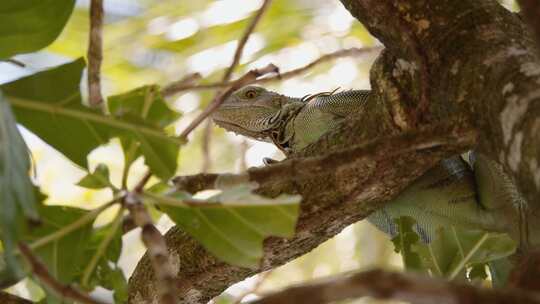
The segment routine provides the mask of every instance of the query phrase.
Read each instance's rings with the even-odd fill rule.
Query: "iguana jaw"
[[[219,126],[229,131],[231,131],[237,134],[249,137],[256,140],[265,141],[269,142],[270,140],[267,135],[263,132],[259,132],[250,130],[245,128],[240,125],[229,122],[230,121],[220,120],[219,118],[213,117],[213,121]]]

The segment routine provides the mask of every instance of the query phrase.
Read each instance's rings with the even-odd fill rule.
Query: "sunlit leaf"
[[[477,264],[483,264],[507,257],[515,252],[516,248],[516,244],[508,235],[500,233],[491,233],[483,231],[466,229],[449,226],[451,227],[440,228],[437,230],[435,239],[428,244],[416,244],[415,249],[420,255],[425,265],[431,269],[433,273],[445,277],[449,276],[453,278],[458,276],[463,277],[467,266],[471,266]]]
[[[51,274],[60,281],[66,283],[71,283],[80,271],[80,268],[86,264],[84,260],[84,254],[92,229],[92,220],[77,229],[34,250],[37,255],[46,266]],[[27,228],[22,239],[30,245],[35,241],[49,235],[78,220],[89,212],[78,208],[62,206],[39,206],[39,213],[42,219],[40,224]]]
[[[2,240],[7,265],[6,274],[8,276],[12,275],[17,277],[21,275],[22,271],[13,254],[15,248],[20,236],[18,221],[24,218],[36,220],[38,219],[35,203],[34,188],[29,177],[30,162],[28,149],[17,128],[15,120],[9,104],[6,101],[0,91],[0,224]]]
[[[145,86],[120,95],[111,96],[108,100],[109,112],[113,115],[131,123],[150,128],[163,130],[180,117],[179,113],[173,111],[169,108],[160,94],[158,86]],[[125,163],[129,166],[138,155],[144,155],[145,161],[152,171],[156,175],[163,179],[171,177],[176,171],[179,148],[178,143],[158,140],[143,134],[136,134],[139,136],[130,136],[134,133],[129,132],[122,136],[122,146],[124,149],[125,159]]]
[[[141,153],[147,157],[147,162],[159,177],[164,178],[170,177],[174,173],[176,166],[176,155],[181,141],[167,135],[163,129],[156,126],[156,120],[149,123],[143,123],[134,119],[129,115],[125,116],[118,112],[115,116],[102,114],[100,111],[88,108],[82,104],[79,89],[79,84],[82,71],[85,65],[81,58],[73,62],[20,79],[2,86],[9,102],[12,106],[19,122],[78,165],[87,168],[87,154],[96,147],[106,143],[113,137],[136,141],[139,145]]]
[[[80,180],[77,184],[82,187],[93,189],[98,189],[105,188],[111,186],[109,171],[108,167],[104,164],[100,164],[95,168],[94,172],[88,174]]]
[[[1,0],[0,5],[0,59],[5,59],[17,54],[36,51],[46,46],[55,40],[61,32],[73,10],[76,0]]]
[[[184,230],[189,233],[196,239],[211,253],[228,263],[244,267],[256,267],[263,255],[262,241],[269,236],[290,237],[294,234],[299,208],[300,196],[282,195],[274,199],[267,198],[251,193],[251,188],[247,186],[240,186],[228,190],[206,201],[193,199],[188,194],[176,192],[165,197],[153,195],[152,198],[169,217]],[[185,205],[184,201],[190,201],[189,205]]]

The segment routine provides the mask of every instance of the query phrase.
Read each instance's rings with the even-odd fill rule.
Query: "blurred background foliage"
[[[166,0],[105,0],[104,59],[102,69],[104,95],[121,93],[146,84],[165,85],[195,71],[203,75],[202,83],[217,82],[231,61],[237,42],[253,12],[263,4],[261,0],[180,1]],[[354,20],[338,1],[314,0],[274,0],[246,45],[241,63],[235,75],[240,75],[250,69],[273,63],[283,72],[302,66],[326,53],[345,48],[373,46],[379,44],[359,23]],[[256,276],[230,288],[216,303],[233,303],[241,295],[259,285],[258,291],[266,291],[315,278],[345,271],[372,267],[399,268],[401,263],[388,238],[365,221],[351,226],[307,255],[276,269],[266,276]],[[34,164],[34,178],[48,196],[48,204],[65,204],[88,208],[99,206],[111,198],[110,190],[89,190],[75,185],[85,173],[26,130],[24,135],[32,151]],[[23,68],[0,62],[0,84],[86,55],[89,24],[88,13],[89,1],[80,0],[63,33],[52,45],[40,52],[15,57],[27,65]],[[371,55],[355,58],[343,58],[320,65],[302,76],[269,85],[270,89],[289,95],[298,96],[337,89],[369,89],[369,68],[375,57]],[[260,166],[263,157],[282,158],[279,151],[270,144],[247,140],[212,126],[210,150],[212,172],[237,172],[246,166]],[[184,114],[175,126],[178,133],[208,104],[215,92],[210,90],[185,91],[169,98],[169,106]],[[190,142],[180,153],[178,174],[200,173],[203,164],[201,149],[203,126],[191,135]],[[120,184],[123,162],[122,151],[117,141],[93,151],[89,157],[92,166],[102,163],[109,165],[113,182]],[[124,247],[120,262],[126,275],[130,275],[145,250],[139,241],[138,230],[124,236]],[[39,288],[27,280],[11,288],[14,292],[26,297],[39,297]],[[133,166],[128,183],[137,181],[146,169],[141,159]],[[165,231],[172,225],[168,219],[161,218],[159,222],[160,230]],[[116,211],[110,209],[101,219],[102,223],[109,221]],[[507,8],[515,10],[517,5],[512,1],[502,1]],[[97,290],[97,296],[108,297],[103,290]],[[368,298],[353,303],[373,303]]]

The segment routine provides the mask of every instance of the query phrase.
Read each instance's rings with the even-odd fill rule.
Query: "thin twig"
[[[83,287],[87,287],[91,276],[99,261],[104,254],[110,243],[113,239],[117,231],[122,223],[122,216],[124,212],[124,207],[122,207],[118,210],[117,214],[113,220],[110,230],[105,237],[101,242],[96,252],[92,257],[92,258],[86,267],[83,273],[81,284]]]
[[[369,47],[365,48],[351,48],[340,50],[326,54],[303,66],[274,76],[261,78],[252,83],[266,83],[293,78],[307,72],[311,69],[323,63],[340,58],[354,56],[362,56],[368,54],[380,52],[383,48],[381,47]],[[193,85],[177,86],[174,92],[169,92],[170,95],[189,90],[206,90],[227,87],[233,84],[236,80],[231,81],[214,83]]]
[[[222,78],[222,82],[228,82],[230,79],[234,70],[240,62],[243,52],[245,46],[251,35],[271,2],[271,0],[265,0],[261,6],[249,23],[239,41],[234,54],[233,59],[230,65],[226,70]],[[210,169],[211,165],[210,146],[212,132],[212,123],[209,119],[204,130],[202,144],[203,159],[203,163],[202,172],[205,173]],[[219,93],[213,98],[215,99]]]
[[[49,272],[46,267],[38,259],[32,252],[28,246],[22,243],[19,243],[19,249],[21,253],[25,258],[28,262],[31,268],[32,273],[44,284],[51,289],[57,293],[62,297],[71,299],[80,303],[91,304],[106,304],[106,303],[93,298],[69,285],[64,285],[56,280]]]
[[[247,169],[248,164],[247,163],[247,158],[246,156],[248,148],[249,148],[248,143],[246,139],[242,139],[242,140],[239,146],[240,161],[239,168],[240,172],[245,172]]]
[[[234,70],[240,61],[245,45],[250,37],[259,21],[271,2],[271,0],[265,0],[261,6],[254,16],[250,23],[246,28],[240,40],[239,41],[231,64],[226,71],[222,79],[223,82],[227,82],[231,77]]]
[[[8,59],[0,60],[1,63],[1,61],[5,62],[10,63],[17,66],[23,68],[27,66],[22,62],[16,59],[12,58]]]
[[[137,184],[134,188],[133,192],[140,193],[142,192],[144,187],[149,180],[152,175],[151,171],[149,170],[148,170]]]
[[[104,13],[103,6],[103,0],[91,0],[90,9],[90,31],[88,51],[87,55],[88,59],[88,88],[89,104],[93,106],[98,106],[104,101],[101,93],[100,70],[103,57],[102,52],[102,37],[103,17]]]
[[[88,224],[104,211],[119,201],[115,198],[109,202],[97,208],[92,210],[73,222],[68,225],[61,228],[53,233],[47,235],[31,243],[28,247],[34,250],[51,242],[57,240],[74,231]]]
[[[127,207],[136,225],[142,229],[141,237],[143,242],[148,250],[147,252],[152,264],[156,281],[157,291],[160,300],[159,303],[166,304],[170,304],[177,303],[177,289],[175,283],[175,272],[169,260],[169,255],[166,243],[162,235],[153,224],[150,216],[140,199],[139,193],[135,192],[129,192],[124,199],[125,206]]]
[[[300,303],[321,304],[369,296],[378,299],[387,299],[417,303],[450,303],[455,304],[464,303],[488,303],[509,304],[513,303],[528,304],[540,304],[540,298],[538,294],[516,289],[494,289],[480,288],[466,284],[446,281],[417,274],[412,274],[389,272],[381,270],[372,270],[372,271],[348,273],[315,281],[310,283],[290,287],[257,300],[247,303],[252,304],[275,304]]]
[[[202,77],[200,73],[192,73],[177,81],[171,83],[165,86],[161,91],[161,95],[166,97],[174,94],[182,90],[183,87],[190,86],[194,85],[197,81],[201,79]]]
[[[204,128],[203,133],[202,144],[201,144],[203,159],[203,164],[201,170],[202,173],[205,173],[209,171],[212,165],[211,150],[211,138],[213,126],[211,119],[207,119]]]
[[[262,285],[266,280],[272,272],[272,269],[268,271],[263,273],[258,274],[257,280],[253,287],[245,292],[244,292],[237,297],[233,303],[234,304],[240,304],[248,295],[252,294],[256,294]]]
[[[235,81],[231,83],[230,87],[225,91],[217,96],[207,108],[197,117],[188,125],[180,135],[180,139],[186,140],[188,135],[206,118],[221,105],[222,102],[236,90],[245,85],[253,83],[257,78],[270,73],[278,73],[279,71],[277,67],[272,64],[270,64],[260,69],[255,69],[251,70],[247,73]]]

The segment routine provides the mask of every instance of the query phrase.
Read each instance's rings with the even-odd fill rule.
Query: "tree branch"
[[[239,41],[234,54],[233,59],[230,65],[225,72],[222,78],[222,82],[228,82],[230,79],[234,70],[240,62],[244,48],[255,28],[261,19],[264,13],[270,5],[271,0],[264,0],[263,4],[255,14],[251,21],[246,28],[242,36]],[[203,164],[202,173],[206,172],[210,169],[211,165],[210,145],[212,132],[212,122],[209,120],[206,125],[204,130],[202,144]],[[218,96],[216,95],[214,99]]]
[[[303,66],[274,76],[260,78],[253,82],[253,84],[262,84],[289,79],[300,76],[319,65],[326,62],[345,57],[355,57],[364,56],[368,54],[374,54],[379,52],[384,48],[380,47],[368,47],[366,48],[351,48],[339,50],[331,53],[326,54]],[[228,87],[238,80],[230,81],[196,85],[192,84],[179,85],[167,92],[167,96],[189,90],[204,90]]]
[[[141,202],[137,192],[130,192],[125,197],[124,201],[126,206],[129,210],[135,224],[142,229],[141,238],[147,249],[147,253],[152,264],[152,268],[155,273],[157,298],[160,304],[172,304],[177,303],[177,292],[175,282],[175,271],[169,259],[169,253],[164,238],[153,224],[151,218],[142,202]]]
[[[13,58],[9,58],[9,59],[0,60],[0,62],[5,62],[10,63],[14,65],[22,68],[26,67],[25,63],[22,62],[18,60]]]
[[[99,105],[104,101],[101,93],[100,70],[103,56],[102,53],[102,37],[103,17],[104,13],[103,8],[103,0],[91,0],[90,9],[90,31],[88,51],[87,55],[88,59],[88,84],[89,104],[93,106]]]
[[[368,296],[377,299],[404,301],[415,304],[447,303],[456,304],[480,303],[499,304],[540,304],[540,295],[516,289],[504,289],[498,290],[494,289],[480,288],[461,283],[445,281],[439,279],[416,274],[397,273],[380,270],[372,270],[372,271],[348,273],[311,282],[287,288],[283,290],[263,297],[248,304],[276,304],[299,303],[321,304]]]
[[[473,147],[499,161],[512,173],[529,200],[531,211],[530,231],[540,231],[540,122],[540,94],[538,90],[540,66],[534,42],[519,19],[492,0],[437,1],[437,6],[416,1],[400,1],[398,9],[417,40],[412,41],[402,34],[402,26],[394,11],[389,11],[389,0],[342,0],[346,7],[387,47],[371,69],[372,95],[366,103],[366,111],[340,126],[288,161],[265,168],[249,169],[249,180],[258,182],[260,193],[271,197],[284,192],[302,194],[301,212],[295,237],[289,240],[270,238],[265,241],[265,255],[260,269],[254,270],[230,266],[212,257],[197,243],[177,227],[165,234],[168,245],[186,264],[180,265],[177,283],[183,303],[202,303],[217,295],[229,285],[258,271],[273,268],[307,252],[348,225],[361,219],[393,197],[415,179],[440,160]],[[421,80],[415,46],[421,46],[429,72],[429,103],[425,115],[430,124],[425,126],[424,133],[413,126],[403,133],[403,113],[417,110],[421,94]],[[130,281],[130,302],[137,303],[134,299],[152,300],[154,296],[152,275],[147,258],[143,257]],[[428,144],[452,134],[457,138],[465,134],[471,135],[470,140],[433,146],[429,149],[407,150],[407,147],[421,147],[423,139]],[[540,233],[533,234],[533,243],[540,244]],[[442,128],[437,122],[443,121],[452,128]],[[205,175],[202,183],[211,181],[212,175]],[[472,144],[478,132],[479,146]],[[315,166],[310,170],[306,164]],[[325,170],[316,166],[327,166]]]
[[[98,300],[91,297],[69,285],[64,285],[56,280],[48,271],[45,265],[42,264],[38,259],[32,252],[28,246],[22,243],[19,243],[19,249],[21,253],[30,265],[32,273],[45,285],[62,297],[68,298],[75,301],[86,304],[108,304]]]
[[[192,86],[202,77],[200,73],[192,73],[177,81],[171,83],[165,86],[161,91],[161,95],[165,97],[169,96],[181,91],[184,87],[188,86]]]
[[[540,16],[540,4],[535,0],[517,0],[521,8],[520,13],[524,18],[534,32],[536,37],[537,44],[540,45],[540,18],[537,17]]]
[[[390,50],[385,54],[386,70],[395,70],[394,82],[398,84],[398,93],[414,92],[408,102],[415,104],[418,99],[418,68],[410,64],[415,63],[414,44],[421,45],[430,73],[429,93],[432,98],[428,114],[430,119],[439,119],[453,113],[466,119],[479,130],[481,139],[478,150],[504,165],[509,174],[513,177],[529,202],[530,212],[535,219],[531,219],[530,224],[536,223],[540,214],[540,94],[537,87],[540,80],[540,60],[534,39],[519,18],[493,0],[439,1],[436,7],[415,1],[400,1],[398,5],[402,16],[408,16],[407,25],[411,27],[417,38],[417,42],[407,40],[402,33],[402,26],[388,9],[389,0],[341,0],[345,7],[376,37]],[[382,88],[389,95],[393,92]]]
[[[436,125],[421,131],[389,135],[368,140],[362,132],[358,132],[361,121],[355,120],[316,144],[319,149],[326,146],[340,134],[343,146],[349,144],[349,149],[332,151],[321,156],[314,147],[311,153],[308,148],[304,154],[268,167],[252,168],[244,175],[199,174],[193,177],[182,177],[175,180],[176,184],[181,184],[192,191],[213,188],[231,180],[253,181],[259,185],[258,193],[273,196],[283,193],[300,193],[303,198],[295,237],[291,239],[270,238],[265,241],[265,256],[260,268],[256,270],[241,268],[225,264],[208,253],[194,240],[177,228],[171,229],[166,235],[167,245],[183,262],[178,270],[177,284],[183,303],[204,303],[234,282],[260,271],[267,270],[282,264],[312,249],[347,226],[363,218],[399,192],[403,187],[441,159],[471,148],[475,141],[475,134],[452,125]],[[147,258],[143,258],[130,280],[130,303],[139,303],[136,299],[147,301],[154,299],[154,281]],[[361,143],[363,138],[363,144],[352,145],[353,142]],[[365,116],[373,116],[373,112]]]
[[[251,70],[247,73],[232,83],[230,87],[226,90],[215,97],[211,104],[184,129],[179,137],[182,139],[186,140],[188,135],[205,119],[223,103],[226,98],[236,90],[243,86],[254,82],[257,78],[269,73],[278,73],[278,69],[274,64],[270,64],[260,69],[255,69]]]

